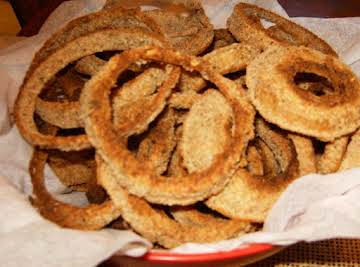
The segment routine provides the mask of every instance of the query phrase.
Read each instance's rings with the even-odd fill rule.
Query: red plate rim
[[[249,256],[260,253],[268,251],[275,248],[275,246],[268,244],[251,244],[243,248],[236,249],[229,251],[209,253],[193,254],[184,254],[169,252],[165,252],[151,251],[145,254],[142,258],[143,260],[153,262],[181,263],[209,262],[216,261],[220,261],[238,258]]]

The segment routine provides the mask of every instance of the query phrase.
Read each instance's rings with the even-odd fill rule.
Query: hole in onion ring
[[[334,93],[334,89],[332,86],[330,81],[325,77],[318,75],[314,73],[304,72],[298,72],[294,77],[294,82],[298,87],[302,89],[310,92],[317,96],[319,96],[330,95]]]

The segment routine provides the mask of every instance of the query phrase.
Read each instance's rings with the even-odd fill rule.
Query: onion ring
[[[221,93],[213,89],[209,89],[203,94],[198,99],[191,108],[183,124],[183,132],[181,140],[179,144],[181,156],[184,160],[184,165],[190,173],[197,171],[201,171],[209,167],[215,159],[217,155],[222,154],[231,139],[232,117],[232,111],[231,107]]]
[[[181,1],[172,2],[172,4],[179,4],[184,6],[186,11],[184,12],[174,12],[164,9],[159,9],[148,11],[144,11],[144,13],[155,21],[160,27],[163,34],[168,40],[171,43],[172,47],[186,54],[197,55],[206,50],[207,47],[211,44],[214,34],[213,27],[205,13],[199,1],[186,0],[186,1],[181,0]]]
[[[275,176],[281,173],[279,164],[277,162],[274,154],[269,147],[264,141],[259,138],[255,138],[255,144],[262,158],[263,167],[264,171],[264,175],[269,176]]]
[[[204,203],[210,208],[220,213],[229,218],[245,220],[256,222],[263,222],[268,212],[280,195],[294,179],[298,178],[298,163],[296,157],[295,149],[291,141],[283,134],[271,129],[264,121],[257,119],[256,132],[264,142],[271,150],[280,166],[279,170],[274,173],[273,166],[268,167],[265,163],[265,171],[263,176],[254,176],[246,170],[240,168],[231,179],[228,185],[218,194],[209,198]]]
[[[106,61],[95,56],[96,55],[91,55],[89,56],[83,57],[82,59],[78,60],[74,68],[78,72],[86,75],[91,76],[95,75],[106,63]]]
[[[107,201],[99,205],[92,204],[83,208],[73,206],[59,201],[53,198],[44,185],[44,176],[43,171],[48,155],[45,151],[35,150],[29,167],[33,186],[33,191],[34,197],[32,197],[32,203],[44,217],[63,227],[73,228],[83,230],[96,230],[101,228],[120,216],[120,209],[115,206],[112,201]]]
[[[125,190],[120,187],[117,187],[116,180],[112,178],[113,174],[107,164],[97,157],[97,163],[99,166],[99,181],[105,187],[110,189],[109,193],[113,201],[116,202],[121,211],[122,218],[127,221],[135,231],[139,233],[147,239],[154,243],[158,243],[167,248],[171,248],[189,242],[212,242],[226,239],[237,236],[253,229],[247,222],[228,220],[220,227],[197,227],[181,224],[171,219],[163,212],[158,211],[153,208],[144,200],[135,196],[131,195]]]
[[[114,172],[117,186],[122,186],[133,194],[146,199],[151,202],[171,205],[178,204],[184,205],[194,203],[220,191],[229,179],[242,155],[241,151],[245,149],[247,143],[253,134],[253,128],[254,110],[246,98],[239,93],[235,84],[214,71],[211,66],[201,59],[181,54],[172,50],[155,47],[145,47],[126,51],[112,58],[99,74],[87,83],[84,92],[81,96],[81,105],[85,123],[85,129],[92,143],[106,162]],[[108,95],[111,87],[122,70],[131,62],[141,59],[155,61],[159,61],[169,64],[180,65],[188,70],[195,70],[201,72],[203,77],[214,83],[228,100],[233,110],[235,128],[233,137],[228,147],[213,163],[210,167],[202,172],[197,172],[185,177],[174,177],[170,178],[161,176],[156,176],[151,168],[145,164],[138,162],[135,158],[127,149],[122,142],[114,141],[119,139],[119,135],[111,123],[111,115]],[[104,187],[108,192],[112,189]],[[101,78],[102,82],[98,83]]]
[[[96,31],[112,28],[139,28],[143,31],[160,34],[160,29],[157,23],[156,23],[142,12],[135,10],[125,10],[121,8],[115,8],[117,9],[103,10],[80,17],[71,21],[65,26],[54,34],[47,40],[39,51],[35,55],[26,77],[29,77],[37,66],[53,53],[70,42],[80,37]]]
[[[343,170],[352,168],[356,167],[360,167],[360,129],[358,129],[351,137],[351,139],[347,147],[347,149],[344,156],[340,166],[339,170]]]
[[[245,69],[256,56],[260,54],[260,50],[252,45],[235,43],[231,45],[217,49],[203,56],[203,59],[208,61],[213,67],[217,71],[221,74],[227,74],[233,72],[239,71]],[[206,82],[197,75],[190,75],[185,73],[183,74],[179,84],[180,91],[192,90],[197,91],[201,90],[206,86]],[[233,60],[229,60],[230,57]]]
[[[193,105],[200,97],[201,95],[192,90],[188,90],[186,91],[185,91],[177,93],[173,93],[170,98],[168,102],[169,106],[178,109],[190,109]]]
[[[23,84],[18,95],[15,105],[15,117],[18,128],[25,139],[30,143],[45,148],[55,148],[63,150],[80,150],[91,147],[91,145],[86,135],[59,137],[44,135],[39,133],[34,123],[33,116],[35,109],[35,104],[37,97],[47,82],[59,71],[69,64],[84,56],[93,54],[96,52],[110,50],[120,50],[127,49],[134,46],[140,46],[146,44],[156,44],[161,46],[164,43],[156,35],[132,29],[108,29],[83,36],[65,45],[50,56],[40,64]]]
[[[243,3],[239,3],[234,7],[232,15],[228,18],[227,25],[229,30],[239,42],[244,42],[257,45],[259,48],[264,49],[271,45],[278,44],[289,44],[289,38],[298,45],[306,46],[308,47],[333,56],[337,56],[336,52],[323,40],[311,32],[304,28],[274,13],[254,5]],[[276,24],[277,28],[276,29],[283,32],[288,35],[285,39],[283,33],[279,39],[280,34],[274,34],[274,30],[266,30],[261,24],[260,19],[265,19]]]
[[[250,173],[255,176],[260,176],[264,175],[264,168],[262,160],[262,157],[260,153],[254,145],[249,145],[247,151],[247,159],[248,165],[247,163],[247,168]]]
[[[96,168],[95,163],[93,155],[91,159],[91,151],[73,151],[69,152],[55,151],[50,151],[48,158],[48,163],[51,168],[57,176],[61,183],[67,186],[71,186],[84,185],[86,189],[86,184],[92,179],[96,176]]]
[[[151,129],[149,133],[140,144],[136,156],[137,160],[142,161],[148,161],[152,166],[155,170],[156,174],[160,175],[166,171],[168,166],[169,161],[172,153],[176,145],[175,132],[176,115],[172,109],[166,109],[160,116],[155,126]]]
[[[295,147],[298,163],[299,161],[299,177],[304,176],[311,173],[316,173],[317,171],[316,164],[316,160],[314,148],[311,139],[300,135],[294,134],[290,133],[292,134],[288,134],[288,136],[291,140]]]
[[[315,137],[323,141],[332,141],[336,138],[350,133],[360,126],[360,115],[358,111],[360,106],[360,83],[349,67],[342,63],[338,59],[304,47],[282,47],[276,46],[270,48],[255,59],[247,68],[246,82],[250,99],[255,107],[264,118],[284,129],[305,135]],[[318,96],[297,87],[293,80],[297,73],[314,73],[327,78],[334,87],[333,94]]]
[[[59,127],[64,129],[79,128],[83,127],[83,124],[80,118],[80,103],[77,101],[63,101],[61,102],[45,101],[38,97],[36,101],[35,111],[43,120],[51,124]]]
[[[230,32],[226,29],[215,29],[214,32],[214,38],[211,46],[210,47],[210,51],[216,50],[216,49],[230,45],[236,42],[236,41]]]
[[[289,164],[291,164],[294,152],[291,148],[291,141],[279,133],[278,129],[271,129],[271,126],[267,123],[261,118],[257,118],[255,122],[256,135],[260,137],[270,149],[274,154],[275,158],[279,165],[280,170],[279,171],[283,173],[289,168]]]
[[[182,207],[178,206],[170,210],[171,214],[177,222],[183,225],[188,225],[194,227],[209,228],[214,229],[231,228],[231,224],[236,230],[240,225],[244,225],[244,222],[239,220],[228,219],[212,216],[214,215],[204,213],[199,211],[196,208],[189,206]],[[247,233],[253,231],[257,228],[249,223],[248,224],[248,228],[243,230]]]
[[[325,149],[323,154],[319,155],[317,155],[317,171],[322,174],[326,174],[336,172],[339,168],[340,166],[347,148],[349,140],[349,136],[344,136],[334,140],[334,141],[329,143],[325,145]]]

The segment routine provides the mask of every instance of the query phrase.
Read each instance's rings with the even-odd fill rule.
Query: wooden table
[[[293,246],[270,258],[252,265],[255,266],[348,266],[360,266],[360,240],[331,240],[329,241],[323,241],[312,244],[300,244]],[[303,16],[308,17],[343,17],[360,16],[360,0],[279,0],[279,2],[291,17]],[[20,22],[23,27],[19,34],[22,36],[31,36],[37,33],[42,24],[51,12],[60,4],[65,0],[12,0],[11,2]],[[331,260],[341,262],[340,265],[332,265]],[[111,266],[110,262],[100,265],[103,266]]]

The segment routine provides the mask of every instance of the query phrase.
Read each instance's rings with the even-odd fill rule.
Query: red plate
[[[110,267],[121,266],[187,266],[185,267],[194,266],[199,266],[216,264],[216,266],[227,266],[228,264],[237,263],[237,266],[251,263],[270,256],[281,250],[282,247],[270,245],[271,244],[252,244],[245,247],[225,252],[208,253],[198,254],[182,254],[157,250],[151,251],[139,258],[134,258],[122,256],[114,256],[102,266]]]

